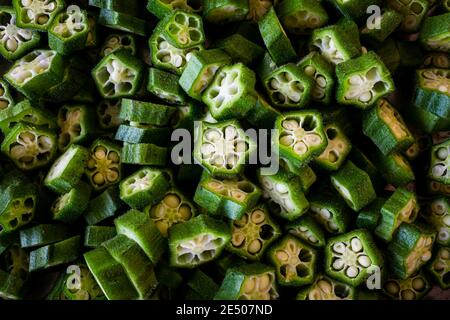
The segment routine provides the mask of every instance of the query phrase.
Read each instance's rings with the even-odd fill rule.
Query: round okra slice
[[[402,151],[409,147],[414,142],[414,138],[405,123],[402,117],[396,109],[385,99],[379,99],[376,103],[374,107],[364,113],[362,122],[364,134],[370,138],[377,146],[383,154],[388,154],[394,151]]]
[[[377,227],[380,220],[381,214],[381,209],[386,202],[386,198],[377,198],[370,204],[361,210],[357,217],[356,224],[357,228],[365,229],[369,230],[373,232]]]
[[[57,145],[55,132],[47,129],[30,126],[22,123],[17,123],[6,136],[1,145],[1,149],[4,154],[11,159],[16,166],[22,170],[33,170],[46,165],[55,157]]]
[[[186,49],[194,46],[201,45],[205,42],[205,37],[202,18],[198,15],[194,13],[190,13],[180,10],[175,10],[174,12],[166,17],[160,22],[159,27],[164,36],[171,45],[180,49]]]
[[[312,194],[310,198],[310,215],[328,232],[332,234],[342,234],[349,228],[350,222],[350,213],[348,208],[343,200],[335,194],[328,191],[329,190],[324,190],[324,192]]]
[[[298,167],[302,167],[309,163],[313,158],[320,155],[327,148],[327,138],[324,132],[322,118],[320,112],[313,110],[300,111],[285,113],[278,117],[275,123],[276,133],[273,137],[273,144],[279,144],[280,156],[288,161],[293,165]]]
[[[230,221],[231,229],[231,240],[227,247],[227,250],[249,260],[253,261],[260,260],[271,243],[277,239],[281,234],[280,227],[271,218],[268,210],[265,205],[259,205],[244,213],[245,214],[239,219],[234,221]]]
[[[92,187],[97,191],[119,182],[121,178],[121,148],[116,144],[101,138],[94,141],[91,147],[88,159],[87,158],[85,173]]]
[[[405,185],[415,180],[415,175],[410,164],[405,157],[401,154],[397,152],[393,152],[387,155],[383,155],[380,151],[373,149],[371,154],[373,162],[377,164],[378,169],[381,174],[386,181],[387,182],[396,186],[400,186]]]
[[[33,29],[41,31],[45,31],[48,30],[52,22],[55,18],[58,13],[63,10],[64,6],[64,0],[13,0],[12,2],[17,18],[17,26],[28,29]]]
[[[186,222],[196,215],[196,208],[181,191],[173,188],[164,194],[163,198],[158,202],[150,205],[144,208],[144,212],[148,214],[153,221],[160,232],[164,237],[168,237],[168,231],[173,225]]]
[[[84,214],[84,218],[88,225],[94,225],[98,223],[115,215],[122,204],[119,194],[119,189],[116,184],[109,187],[99,195],[89,201],[88,206]]]
[[[15,60],[21,57],[38,46],[40,41],[40,34],[36,31],[21,28],[17,26],[17,20],[16,15],[13,9],[8,7],[2,7],[0,10],[0,55],[9,60]]]
[[[289,223],[285,226],[285,230],[290,234],[300,239],[306,243],[317,248],[324,247],[326,243],[325,237],[324,233],[322,229],[314,219],[310,215],[306,215],[296,220]]]
[[[20,230],[20,244],[21,248],[32,248],[44,246],[53,243],[61,241],[70,237],[71,233],[70,228],[63,224],[39,224],[39,225],[22,230]]]
[[[102,57],[106,56],[117,51],[121,49],[125,49],[126,50],[133,55],[137,54],[136,53],[136,41],[134,35],[130,34],[120,33],[115,33],[107,36],[103,44],[99,54]]]
[[[428,226],[415,224],[402,223],[399,227],[388,247],[387,251],[387,255],[390,270],[393,276],[400,279],[406,279],[414,274],[425,264],[432,258],[432,250],[436,235]]]
[[[102,243],[115,237],[117,234],[115,227],[105,226],[86,226],[84,234],[84,247],[91,248],[96,248],[102,245]]]
[[[180,77],[169,72],[150,67],[148,75],[147,90],[152,94],[162,100],[170,104],[182,105],[186,103],[186,96],[178,82],[179,82]]]
[[[335,171],[339,169],[342,165],[346,159],[351,150],[352,146],[351,142],[340,127],[334,123],[330,123],[324,127],[324,129],[328,142],[326,149],[313,162],[320,167],[326,170]]]
[[[379,18],[380,28],[370,28],[366,26],[361,29],[361,37],[374,45],[379,45],[384,42],[399,26],[402,22],[403,18],[401,14],[395,10],[391,9],[386,9],[388,10],[383,10],[381,15]]]
[[[182,10],[186,12],[200,12],[202,9],[202,1],[198,0],[156,0],[152,1],[148,1],[147,8],[149,12],[150,12],[160,19],[162,19],[176,10]]]
[[[380,238],[388,242],[392,240],[393,235],[402,222],[410,223],[414,222],[417,217],[420,208],[415,194],[402,187],[396,189],[389,199],[387,200],[381,208],[381,216],[378,224],[374,232]]]
[[[100,14],[98,18],[98,23],[108,28],[127,32],[135,34],[141,36],[145,36],[147,31],[147,23],[145,20],[138,18],[134,15],[118,12],[102,8],[100,10]]]
[[[60,196],[55,200],[50,209],[53,219],[59,221],[70,224],[76,222],[86,209],[87,209],[92,190],[90,186],[82,181],[80,181],[75,187],[67,193]]]
[[[89,151],[85,148],[81,146],[73,144],[58,158],[56,160],[53,164],[44,180],[44,185],[56,192],[60,194],[68,192],[76,186],[80,180],[85,170],[86,163],[89,156]]]
[[[248,39],[241,34],[235,33],[225,38],[217,40],[213,44],[214,47],[222,50],[229,55],[234,62],[241,62],[247,65],[251,65],[261,57],[264,53],[264,49],[260,46],[254,42]]]
[[[106,99],[111,99],[125,97],[130,97],[136,94],[140,87],[144,71],[144,67],[141,61],[132,55],[129,51],[122,49],[105,56],[92,71],[92,76],[95,82],[101,96]]]
[[[424,56],[422,68],[436,68],[449,69],[450,67],[450,55],[449,53],[439,52],[429,52]]]
[[[430,167],[428,173],[428,177],[433,180],[446,184],[449,184],[450,180],[450,173],[448,169],[450,162],[450,139],[432,147],[430,154]]]
[[[79,268],[79,278],[75,278],[73,273],[68,272],[62,273],[55,287],[47,298],[47,300],[105,300],[106,298],[89,269],[84,263],[73,264],[75,272],[77,272],[75,268]]]
[[[434,278],[442,289],[446,289],[450,288],[450,247],[440,247],[431,263],[429,264],[428,269],[433,278]]]
[[[122,99],[120,112],[119,116],[122,120],[126,121],[130,121],[130,125],[133,125],[134,123],[141,124],[146,124],[158,126],[165,126],[169,124],[172,119],[172,117],[177,110],[177,108],[165,105],[158,104],[129,99]]]
[[[276,300],[280,297],[278,291],[276,284],[276,277],[274,268],[260,263],[254,263],[252,264],[244,264],[240,266],[229,268],[226,273],[225,277],[214,299],[217,300]]]
[[[450,103],[450,73],[449,69],[433,68],[421,69],[416,72],[416,90],[413,99],[414,105],[434,114],[442,118],[450,118],[450,109],[448,106]]]
[[[349,207],[356,211],[360,210],[376,199],[376,194],[369,176],[366,172],[360,169],[349,160],[336,172],[331,175],[331,183],[345,201]]]
[[[450,245],[450,203],[448,198],[440,197],[433,200],[427,204],[425,210],[422,211],[422,215],[429,224],[434,227],[437,232],[436,241],[438,244],[446,246]]]
[[[10,90],[8,83],[2,80],[0,80],[0,121],[2,121],[4,116],[8,115],[10,108],[15,105],[14,99],[12,98]]]
[[[100,128],[107,130],[113,130],[117,129],[122,122],[119,116],[121,108],[121,99],[112,99],[110,100],[104,100],[97,104],[96,111]]]
[[[285,286],[292,286],[296,287],[310,284],[314,281],[318,254],[314,248],[304,243],[297,238],[291,235],[287,235],[270,247],[267,254],[269,260],[275,267],[278,284]]]
[[[249,0],[249,11],[246,18],[257,23],[267,12],[272,6],[273,2],[272,0]]]
[[[393,9],[399,12],[403,15],[403,20],[398,30],[404,32],[414,32],[418,30],[431,5],[430,1],[424,0],[408,0],[404,1],[400,0],[388,0],[387,3],[388,7]]]
[[[227,244],[230,240],[230,232],[229,227],[223,222],[204,214],[202,214],[183,223],[172,226],[169,232],[169,245],[171,266],[186,268],[193,268],[213,260],[219,256]]]
[[[279,111],[272,107],[262,94],[256,92],[257,101],[252,110],[247,114],[246,119],[248,122],[256,128],[269,129],[273,128],[274,124],[276,120],[280,115]]]
[[[120,198],[132,208],[141,209],[150,204],[154,204],[163,198],[165,193],[169,189],[170,185],[168,174],[159,169],[147,167],[139,170],[130,176],[121,181],[120,186]]]
[[[317,178],[316,174],[315,173],[311,167],[307,165],[304,166],[299,168],[295,166],[290,162],[285,159],[280,159],[280,166],[286,171],[297,176],[299,178],[301,186],[301,190],[306,194],[308,193],[312,185],[316,182]]]
[[[148,165],[157,166],[165,166],[167,162],[168,154],[168,148],[158,146],[154,144],[148,143],[137,143],[133,144],[129,143],[124,143],[122,150],[122,162],[126,164]]]
[[[419,300],[423,298],[430,290],[431,286],[428,280],[422,272],[403,280],[395,279],[389,279],[384,282],[383,289],[383,293],[389,297],[396,300]]]
[[[212,82],[207,89],[203,92],[202,101],[207,105],[212,117],[218,121],[225,120],[232,118],[242,118],[249,113],[256,103],[257,98],[253,95],[256,82],[256,78],[254,72],[241,63],[238,63],[233,65],[221,67],[216,73]]]
[[[247,15],[249,11],[249,5],[248,1],[230,0],[204,0],[203,3],[202,14],[203,12],[203,18],[210,23],[215,24],[226,24],[232,22],[245,20]]]
[[[383,259],[370,234],[367,230],[360,229],[329,239],[325,249],[325,270],[328,275],[352,286],[357,286],[363,283],[371,275],[372,269],[377,267],[382,268],[383,264]]]
[[[143,125],[135,124],[131,126],[122,124],[118,128],[115,136],[115,140],[123,141],[123,142],[132,144],[147,143],[159,145],[163,146],[167,146],[172,131],[170,127],[160,127],[149,125]]]
[[[230,177],[242,172],[245,163],[249,156],[256,148],[255,142],[250,139],[245,133],[238,122],[235,120],[227,121],[213,124],[205,122],[201,122],[197,128],[198,132],[199,141],[194,148],[194,156],[205,169],[212,175],[216,177]]]
[[[290,0],[286,1],[282,1],[275,7],[280,20],[284,28],[289,32],[296,35],[308,34],[313,30],[321,27],[328,22],[328,14],[321,4],[313,0]]]
[[[313,284],[309,287],[300,291],[297,296],[296,300],[354,300],[356,295],[356,291],[354,287],[326,276],[327,275],[318,275],[315,280]]]
[[[414,141],[412,145],[404,151],[404,154],[409,161],[413,161],[418,158],[422,154],[430,149],[432,145],[432,139],[429,135],[422,131],[420,131],[415,128],[411,131]]]

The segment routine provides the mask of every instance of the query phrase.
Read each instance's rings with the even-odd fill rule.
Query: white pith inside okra
[[[327,229],[328,230],[332,232],[336,232],[339,231],[339,227],[337,225],[334,221],[333,213],[329,210],[326,208],[322,207],[318,207],[312,204],[311,205],[310,209],[316,219],[320,221],[322,225],[324,225]]]
[[[279,72],[269,79],[269,83],[270,85],[269,90],[273,100],[281,104],[290,104],[299,102],[305,90],[304,86],[297,80],[293,78],[289,72]]]
[[[192,17],[188,17],[182,13],[176,13],[172,22],[168,26],[169,33],[176,35],[177,41],[183,45],[189,45],[189,43],[194,42],[201,40],[202,36],[201,32],[199,31],[200,25],[198,20]]]
[[[317,159],[322,160],[326,160],[332,163],[336,163],[340,159],[342,155],[348,148],[345,141],[344,141],[337,136],[338,132],[332,126],[328,126],[324,129],[328,139],[328,144],[325,150]]]
[[[25,22],[30,23],[41,25],[45,25],[50,19],[51,15],[57,8],[57,4],[55,0],[21,0],[20,2],[24,12],[23,18]]]
[[[450,176],[450,172],[448,169],[448,167],[450,159],[450,147],[448,146],[444,146],[436,150],[434,157],[435,155],[435,160],[432,165],[434,166],[431,169],[432,176],[436,178],[449,178]]]
[[[221,237],[217,237],[211,234],[206,233],[202,233],[192,239],[179,243],[176,248],[177,256],[176,258],[178,263],[183,264],[197,264],[204,261],[208,261],[215,257],[217,249],[222,247],[224,243],[224,239]]]
[[[348,289],[344,284],[336,283],[327,279],[328,278],[322,278],[313,285],[308,294],[308,300],[348,300],[350,293]]]
[[[104,45],[102,54],[106,56],[107,55],[114,51],[118,48],[122,46],[126,47],[127,46],[131,44],[130,40],[127,36],[111,35],[106,41]]]
[[[345,94],[345,98],[349,100],[357,99],[362,102],[366,103],[370,102],[373,98],[379,94],[379,92],[384,92],[388,84],[384,82],[378,67],[372,68],[364,74],[355,74],[348,79],[348,88]]]
[[[59,143],[60,147],[66,147],[72,140],[80,135],[81,131],[80,121],[81,115],[81,108],[75,108],[70,110],[65,110],[66,112],[61,113],[58,120],[58,124],[61,129],[61,133],[59,136]]]
[[[246,277],[243,283],[241,289],[241,294],[238,298],[238,300],[273,300],[278,298],[278,294],[274,286],[275,278],[272,273],[266,273],[259,275],[254,275]]]
[[[69,38],[76,34],[82,32],[87,27],[86,21],[84,21],[84,16],[78,11],[74,11],[76,12],[62,14],[62,15],[58,17],[58,22],[52,31],[60,35],[65,38]]]
[[[366,254],[365,249],[361,241],[358,237],[354,237],[348,241],[344,241],[335,243],[332,247],[332,267],[335,271],[339,271],[343,270],[344,274],[348,277],[352,279],[357,277],[363,270],[368,268],[372,265],[372,261],[368,254]]]
[[[231,72],[227,72],[221,71],[216,75],[217,80],[211,86],[215,85],[215,83],[219,83],[219,86],[214,87],[208,91],[209,95],[208,97],[212,102],[213,108],[219,109],[223,105],[227,104],[235,95],[239,94],[241,89],[236,81],[238,79],[239,75],[238,71],[232,69]]]
[[[282,122],[283,129],[280,134],[280,144],[291,147],[295,153],[301,156],[308,152],[311,146],[312,147],[320,145],[323,141],[321,136],[315,132],[317,125],[314,118],[306,116],[306,117],[299,119],[301,120],[293,119],[287,119]]]
[[[43,134],[39,134],[31,130],[27,130],[20,133],[16,138],[16,142],[10,145],[10,156],[14,159],[21,163],[21,166],[26,167],[32,168],[41,163],[47,162],[52,155],[51,151],[54,145],[54,143],[50,137]]]
[[[255,191],[255,189],[248,181],[236,179],[226,179],[222,180],[212,179],[208,182],[207,187],[225,196],[233,199],[240,202],[244,202],[248,199],[249,195]]]
[[[176,68],[183,68],[189,60],[193,52],[200,50],[196,47],[185,49],[181,49],[177,48],[169,43],[164,37],[161,33],[156,40],[157,50],[158,50],[155,56],[160,63],[170,64]]]
[[[120,155],[115,151],[108,151],[105,147],[101,146],[97,146],[90,156],[87,162],[87,170],[89,178],[93,184],[100,187],[106,184],[112,184],[118,182],[120,176],[119,172],[120,160]]]
[[[450,95],[450,71],[443,69],[432,69],[430,70],[425,70],[422,72],[423,82],[425,87],[439,91]]]
[[[445,242],[449,240],[450,236],[450,209],[446,202],[442,199],[437,199],[432,201],[430,205],[430,210],[429,214],[433,224],[438,228],[438,232],[437,237],[438,241]]]
[[[121,107],[120,100],[106,100],[102,101],[98,108],[99,121],[101,121],[102,125],[106,128],[114,128],[119,126],[122,122],[119,116]]]
[[[6,91],[7,93],[6,89],[2,83],[0,83],[0,110],[3,110],[9,108],[11,104],[9,100],[5,97]]]
[[[194,84],[193,90],[197,92],[203,92],[209,85],[214,77],[214,76],[219,68],[219,66],[215,65],[210,65],[202,72],[199,79],[197,83]]]
[[[19,60],[18,62],[8,73],[9,77],[13,79],[15,83],[20,85],[26,83],[37,75],[38,75],[48,70],[53,60],[56,55],[56,51],[46,50],[36,50]]]
[[[416,296],[426,289],[426,280],[421,274],[417,274],[419,275],[404,280],[388,279],[384,285],[384,288],[388,294],[399,299],[404,300],[414,300],[418,297]]]
[[[286,183],[274,181],[268,176],[262,176],[261,179],[262,186],[264,190],[263,195],[264,198],[269,198],[281,207],[282,211],[291,212],[297,209],[292,197],[295,195],[292,195],[288,184]]]
[[[28,29],[23,29],[16,26],[16,16],[7,12],[3,12],[2,23],[8,20],[8,22],[4,24],[0,25],[0,40],[2,44],[7,50],[11,52],[15,52],[23,43],[30,41],[33,37],[33,32]]]
[[[280,265],[280,273],[284,278],[288,282],[298,277],[303,278],[309,276],[311,264],[313,260],[313,253],[309,249],[305,248],[301,248],[296,242],[291,239],[289,239],[283,247],[278,248],[275,252],[275,256]]]
[[[332,37],[326,35],[321,38],[316,38],[318,39],[314,40],[313,45],[319,49],[323,57],[328,61],[336,65],[345,61],[345,59],[342,53],[338,50]]]
[[[70,193],[66,193],[58,197],[52,205],[51,210],[53,212],[59,212],[67,203],[67,202],[70,198]]]
[[[423,235],[418,240],[415,247],[405,260],[406,270],[407,273],[410,274],[417,270],[424,264],[429,261],[432,255],[431,251],[433,244],[433,240],[431,236],[427,236]]]
[[[399,113],[388,103],[384,100],[381,100],[380,105],[379,114],[381,118],[385,123],[389,125],[389,126],[396,138],[396,139],[400,140],[408,136],[408,130],[406,126],[401,120]]]
[[[315,80],[315,84],[313,87],[312,91],[312,95],[315,99],[319,100],[324,98],[325,96],[327,84],[327,80],[323,75],[318,72],[314,66],[310,65],[309,65],[304,68],[304,70],[305,74],[311,77]]]
[[[128,93],[132,89],[134,81],[137,76],[136,72],[129,68],[118,59],[113,58],[108,61],[105,65],[97,71],[97,77],[102,84],[103,88],[103,92],[105,96],[112,96],[123,93]]]

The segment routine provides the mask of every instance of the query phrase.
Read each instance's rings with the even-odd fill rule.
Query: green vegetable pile
[[[0,49],[1,61],[0,98],[0,297],[6,299],[94,300],[109,299],[183,299],[190,300],[285,299],[314,300],[343,299],[425,299],[432,288],[450,289],[450,1],[428,0],[132,0],[11,0],[0,7]],[[260,158],[265,151],[277,165],[278,170],[267,174],[268,162]]]

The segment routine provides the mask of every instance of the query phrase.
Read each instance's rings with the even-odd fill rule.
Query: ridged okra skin
[[[367,229],[373,232],[378,225],[381,215],[381,209],[386,202],[385,198],[378,197],[370,204],[361,210],[358,215],[356,222],[356,227],[363,229]]]
[[[166,147],[169,141],[170,141],[171,129],[170,127],[160,127],[156,126],[134,123],[130,125],[121,124],[116,131],[115,140],[123,141],[125,145],[126,144],[153,144],[162,147]],[[125,159],[122,160],[125,162]]]
[[[249,5],[248,1],[230,0],[205,0],[201,2],[203,5],[202,10],[203,14],[203,18],[207,21],[214,24],[224,24],[236,21],[241,21],[245,19],[249,11]]]
[[[450,174],[447,169],[449,164],[450,156],[450,139],[443,142],[432,147],[430,151],[430,166],[428,172],[428,178],[435,181],[445,184],[450,184]]]
[[[450,88],[449,81],[450,73],[449,69],[433,68],[427,69],[420,69],[416,71],[416,85],[413,100],[414,105],[441,118],[448,120],[450,117],[450,110],[449,106],[450,102]]]
[[[308,193],[311,187],[317,180],[317,176],[313,169],[309,165],[299,168],[295,166],[290,162],[285,159],[280,159],[280,167],[291,174],[295,175],[299,178],[301,187],[301,191],[302,191],[306,194]]]
[[[20,230],[19,235],[21,248],[33,248],[47,245],[53,243],[61,241],[70,237],[71,233],[70,228],[65,225],[61,223],[56,223],[54,224],[40,224],[26,229]]]
[[[201,300],[212,300],[217,292],[219,288],[218,284],[209,276],[202,271],[197,268],[187,282],[187,286],[192,290],[186,295],[185,299],[189,300],[188,298],[188,294],[191,293],[195,295]],[[197,298],[192,300],[198,300]]]
[[[141,36],[145,36],[147,32],[147,26],[146,21],[133,15],[127,14],[106,9],[101,9],[100,14],[98,18],[98,23],[106,27],[127,32],[135,34]]]
[[[124,143],[122,150],[122,162],[126,164],[136,164],[154,166],[159,166],[161,167],[167,164],[167,159],[168,149],[164,147],[160,147],[154,144],[148,143]]]
[[[131,125],[136,124],[144,124],[158,126],[167,126],[178,109],[174,107],[162,104],[136,100],[132,99],[125,98],[121,100],[121,107],[119,115],[120,119],[124,121],[129,121]]]
[[[13,240],[0,255],[0,298],[8,300],[16,300],[23,299],[24,295],[26,292],[26,283],[29,277],[28,266],[29,268],[29,254],[24,250]]]
[[[220,49],[230,56],[234,63],[241,62],[247,65],[253,65],[264,53],[264,49],[259,45],[243,36],[242,34],[237,33],[229,36],[225,38],[217,40],[213,43],[213,47]]]
[[[372,5],[381,6],[383,0],[351,0],[347,1],[337,0],[331,0],[330,2],[346,17],[353,20],[357,21],[366,17],[367,12],[367,8]]]
[[[297,295],[296,300],[353,300],[357,298],[356,290],[354,287],[342,282],[336,280],[325,275],[317,275],[315,279],[313,284],[307,288],[301,290]]]
[[[274,7],[284,28],[290,33],[297,35],[309,34],[311,31],[324,25],[328,22],[328,14],[321,4],[313,0],[290,0],[286,1],[281,1]]]
[[[121,99],[106,99],[99,102],[96,106],[96,112],[98,120],[98,124],[100,128],[107,131],[111,131],[116,129],[123,122],[119,117],[121,106]]]
[[[164,71],[156,68],[150,68],[148,71],[148,75],[147,90],[149,92],[163,101],[170,104],[181,105],[186,104],[186,96],[178,82],[179,82],[180,77],[169,72]]]
[[[425,296],[430,290],[431,286],[429,281],[423,272],[421,272],[408,278],[403,280],[395,279],[389,279],[384,282],[383,287],[383,293],[389,297],[396,300],[419,300]]]
[[[361,29],[361,37],[368,42],[376,46],[380,46],[398,27],[401,23],[403,18],[400,13],[392,9],[385,9],[380,17],[380,29],[376,28],[369,28],[366,26]]]
[[[402,23],[399,28],[399,31],[406,32],[414,32],[418,30],[431,5],[430,1],[424,0],[409,0],[405,1],[397,0],[387,0],[387,6],[397,11],[402,14],[403,18]]]
[[[25,1],[17,0],[13,0],[12,2],[17,18],[17,26],[28,29],[32,29],[40,31],[47,31],[50,27],[53,21],[58,13],[63,10],[64,6],[64,0],[51,0],[46,2],[38,1],[40,2],[29,0]]]
[[[147,6],[148,11],[150,12],[160,19],[162,19],[175,10],[182,10],[188,12],[200,12],[202,8],[202,4],[201,1],[195,0],[181,0],[183,1],[171,0],[167,1],[161,0],[156,0],[152,1],[148,1]]]
[[[428,269],[432,277],[437,281],[439,285],[442,289],[446,289],[450,288],[449,271],[450,273],[450,249],[447,245],[446,247],[439,247],[435,254],[434,258],[428,266]]]
[[[434,199],[425,205],[425,208],[421,211],[421,215],[426,221],[428,223],[433,226],[437,233],[436,239],[436,243],[443,246],[450,246],[450,203],[448,197],[439,197]]]
[[[80,181],[73,189],[66,193],[58,197],[53,204],[51,208],[51,212],[54,220],[61,221],[65,223],[70,224],[76,222],[87,208],[89,201],[91,195],[92,189],[90,185],[82,181]]]
[[[300,239],[306,243],[314,247],[319,248],[324,247],[326,243],[325,236],[324,232],[321,226],[309,215],[306,215],[298,219],[287,224],[284,229],[290,234]]]
[[[116,229],[114,227],[106,226],[86,226],[84,234],[84,247],[89,248],[96,248],[102,245],[104,242],[113,238],[117,235]]]
[[[398,152],[393,152],[387,155],[383,155],[380,151],[373,149],[370,155],[374,163],[376,163],[379,171],[385,180],[387,182],[395,186],[402,186],[407,184],[415,180],[415,174],[410,164],[405,156]]]
[[[134,15],[139,14],[139,10],[140,10],[139,6],[140,2],[139,0],[130,0],[126,1],[126,3],[120,0],[89,0],[89,6],[97,7],[97,8],[110,10],[127,14]]]

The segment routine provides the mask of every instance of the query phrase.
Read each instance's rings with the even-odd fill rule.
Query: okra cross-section
[[[399,12],[403,15],[403,19],[399,31],[406,32],[413,32],[417,31],[421,24],[424,17],[426,17],[428,11],[430,7],[430,1],[424,0],[387,0],[387,6]]]
[[[440,197],[430,201],[426,206],[425,210],[421,212],[422,215],[428,223],[434,227],[437,232],[436,242],[441,245],[447,246],[450,245],[450,200],[445,197]]]
[[[245,19],[248,13],[249,9],[249,5],[248,1],[230,0],[203,0],[203,18],[207,21],[214,24],[224,24],[236,21],[241,21]]]
[[[308,34],[313,30],[322,26],[328,22],[328,15],[327,13],[321,4],[313,0],[290,0],[286,1],[282,1],[275,6],[280,20],[285,29],[289,32],[296,35]]]
[[[450,247],[440,247],[437,252],[434,259],[431,263],[428,268],[430,272],[434,279],[436,279],[438,283],[442,289],[446,289],[450,288]]]
[[[34,29],[42,31],[46,31],[50,26],[59,11],[60,12],[64,7],[64,0],[11,0],[17,16],[17,25],[22,28]]]
[[[450,103],[450,72],[448,69],[436,68],[429,68],[427,69],[420,69],[416,71],[416,88],[413,100],[415,105],[442,118],[450,118],[450,108],[448,107]]]
[[[223,222],[204,214],[202,214],[186,222],[174,225],[169,232],[169,240],[170,258],[172,266],[187,268],[193,268],[197,266],[208,262],[216,258],[223,250],[230,239],[230,232],[229,227]]]
[[[450,19],[450,12],[444,14],[426,18],[422,26],[419,38],[419,40],[426,49],[430,51],[435,51],[450,52],[450,31],[448,26]]]
[[[24,291],[26,283],[29,277],[28,269],[29,263],[29,256],[27,252],[14,243],[9,246],[0,256],[0,295],[2,299],[11,300],[17,300],[23,298]]]
[[[430,289],[430,284],[428,280],[422,272],[418,274],[403,280],[395,279],[389,279],[384,282],[383,289],[383,293],[384,293],[391,298],[398,300],[418,300],[427,294]]]
[[[285,230],[290,234],[315,247],[325,247],[325,236],[323,230],[311,216],[306,215],[296,220],[289,223],[285,226]]]
[[[346,159],[351,150],[352,146],[350,141],[340,127],[333,123],[329,123],[331,124],[326,125],[324,129],[327,139],[328,143],[326,148],[314,161],[317,165],[326,170],[336,171],[340,168]]]
[[[203,44],[205,42],[205,38],[202,19],[199,15],[179,10],[175,10],[173,14],[169,15],[163,20],[161,21],[159,25],[168,42],[172,45],[180,49],[184,49]]]
[[[332,234],[342,234],[349,228],[350,220],[350,212],[344,201],[337,195],[329,190],[323,190],[323,192],[311,194],[310,199],[310,211],[309,215],[313,217],[320,225],[324,227],[326,231]]]
[[[383,259],[370,234],[364,229],[360,229],[329,239],[325,251],[325,270],[328,275],[352,286],[357,286],[363,283],[374,271],[377,266],[380,270],[383,266]]]
[[[347,284],[328,277],[324,275],[318,275],[315,280],[313,284],[309,287],[300,291],[297,296],[297,300],[351,300],[355,299],[356,293],[355,288]]]
[[[433,180],[439,182],[446,184],[450,184],[450,170],[448,170],[450,163],[450,139],[432,147],[430,154],[430,167],[428,173],[428,177]]]
[[[61,221],[69,224],[75,222],[82,214],[86,209],[88,205],[91,192],[91,187],[87,183],[80,181],[72,190],[58,197],[54,202],[50,210],[52,213],[54,220]]]
[[[149,11],[160,19],[162,19],[173,12],[175,10],[182,10],[188,12],[197,12],[201,11],[202,7],[202,2],[198,0],[151,0],[153,1],[148,1],[147,8]]]
[[[231,227],[231,240],[227,248],[227,250],[249,260],[260,260],[262,256],[265,252],[269,245],[281,235],[280,227],[271,218],[268,210],[265,205],[258,205],[245,213],[239,220],[230,221]]]
[[[131,125],[145,124],[159,126],[165,126],[169,124],[177,110],[175,107],[148,102],[141,101],[129,99],[121,99],[121,107],[119,116],[121,120],[129,121]]]
[[[6,115],[10,107],[14,106],[14,100],[11,95],[9,86],[6,81],[0,80],[0,121],[3,120],[3,115]]]
[[[135,37],[131,34],[109,34],[106,38],[100,51],[100,56],[103,57],[109,55],[109,54],[122,49],[129,51],[132,55],[136,55],[136,42]]]
[[[116,129],[120,125],[122,121],[119,117],[121,106],[121,99],[111,99],[109,100],[104,100],[99,103],[96,108],[96,112],[99,122],[99,126],[103,129],[109,130]]]
[[[179,82],[180,77],[174,74],[155,68],[150,68],[148,74],[147,90],[152,94],[162,100],[170,104],[182,105],[186,103],[186,96],[178,82]]]

